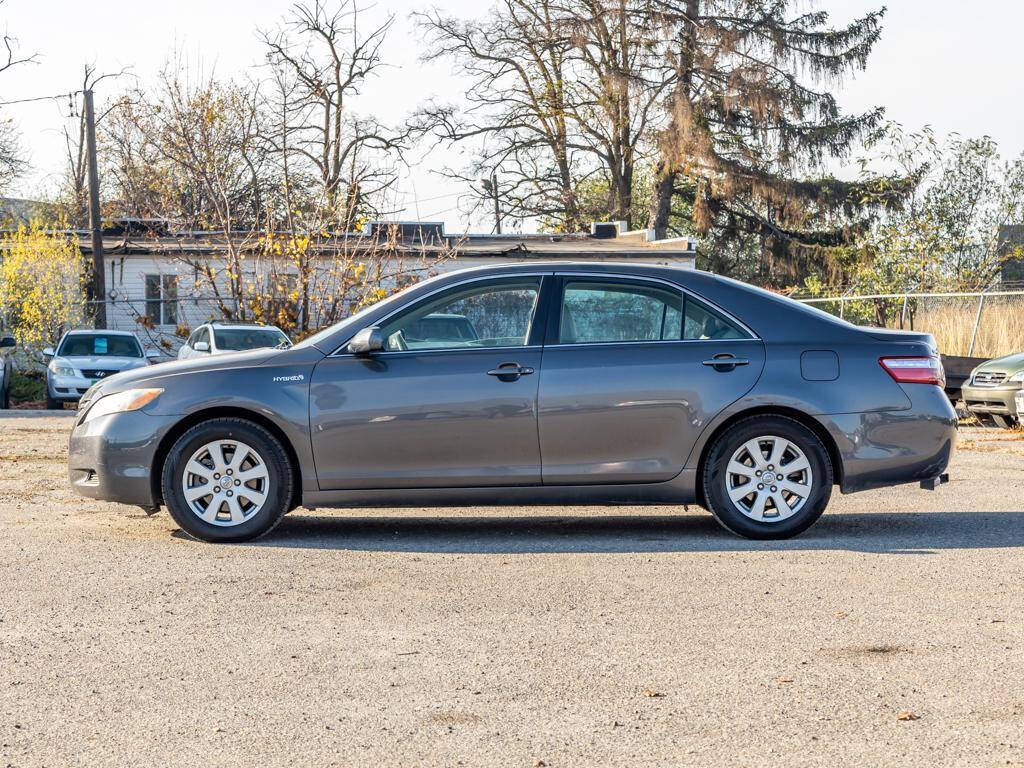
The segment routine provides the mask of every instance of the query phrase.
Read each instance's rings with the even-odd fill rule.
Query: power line
[[[40,101],[55,100],[72,97],[83,92],[79,90],[50,96],[44,96],[0,102],[0,107],[25,103],[35,102]]]

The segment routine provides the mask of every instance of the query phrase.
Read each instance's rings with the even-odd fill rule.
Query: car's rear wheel
[[[184,531],[198,539],[210,542],[235,542],[253,540],[271,531],[286,511],[292,495],[292,474],[287,454],[279,440],[263,427],[243,419],[233,418],[218,418],[198,424],[187,431],[172,446],[165,460],[161,476],[163,497],[173,518]]]
[[[53,398],[47,395],[46,400],[46,410],[63,410],[63,401]]]
[[[780,539],[794,536],[804,531],[820,517],[828,503],[833,485],[833,470],[828,453],[821,441],[812,431],[797,421],[784,416],[758,416],[742,420],[731,426],[716,439],[707,457],[702,478],[704,494],[710,510],[721,525],[736,534],[753,539]]]

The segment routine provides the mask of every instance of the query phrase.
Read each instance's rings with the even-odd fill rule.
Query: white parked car
[[[281,330],[274,326],[235,324],[209,323],[197,327],[178,351],[178,359],[190,359],[229,352],[266,348],[286,348],[291,346],[291,342]]]
[[[65,402],[77,402],[93,384],[117,373],[149,365],[153,359],[161,356],[157,350],[143,351],[142,345],[134,333],[124,331],[102,330],[73,330],[64,334],[56,348],[49,347],[44,350],[44,355],[50,359],[47,368],[47,409],[62,409]]]

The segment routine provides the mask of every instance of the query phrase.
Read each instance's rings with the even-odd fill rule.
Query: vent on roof
[[[381,241],[393,239],[403,243],[418,244],[443,244],[446,240],[443,222],[409,222],[373,221],[366,224],[366,235]]]
[[[613,239],[618,236],[619,230],[618,224],[613,222],[593,222],[591,234],[595,239]]]

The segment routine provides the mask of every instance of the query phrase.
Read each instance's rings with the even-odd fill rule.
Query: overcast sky
[[[939,132],[995,137],[1007,157],[1024,151],[1024,103],[1020,73],[1024,4],[1019,0],[891,0],[882,36],[865,71],[842,85],[839,101],[851,112],[882,104],[888,117],[913,130],[929,123]],[[3,26],[18,39],[23,52],[39,52],[39,63],[27,65],[0,77],[0,101],[67,92],[80,86],[82,63],[91,62],[102,72],[128,67],[144,82],[151,80],[174,50],[182,50],[189,60],[223,77],[242,75],[261,60],[262,52],[255,30],[274,26],[291,4],[283,0],[171,0],[162,3],[133,0],[7,0],[0,8]],[[464,15],[479,13],[488,0],[378,0],[372,14],[394,13],[398,16],[384,55],[391,66],[364,96],[359,108],[396,123],[428,96],[457,101],[463,86],[446,65],[423,66],[417,59],[421,46],[407,15],[415,8],[439,6]],[[17,120],[35,170],[19,184],[16,194],[31,197],[55,188],[63,163],[62,127],[69,117],[66,100],[8,107],[3,111]],[[432,173],[446,163],[458,163],[457,155],[433,152],[402,182],[398,192],[407,218],[445,220],[450,231],[461,231],[480,222],[465,222],[456,208],[458,194],[464,190]],[[881,4],[864,0],[823,0],[815,5],[829,9],[837,25]]]

